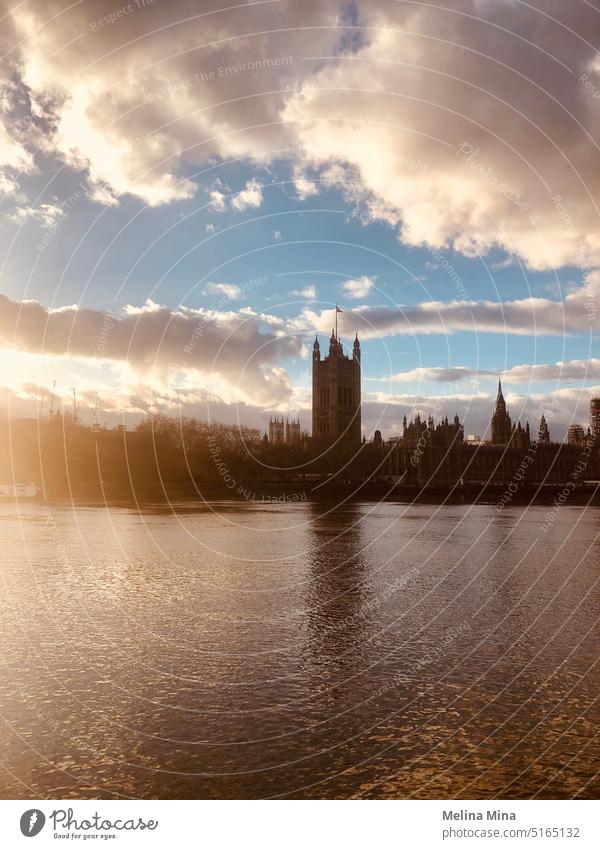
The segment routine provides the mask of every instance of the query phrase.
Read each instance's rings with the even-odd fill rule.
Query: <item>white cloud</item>
[[[298,289],[290,291],[290,295],[297,297],[309,299],[315,299],[317,295],[316,287],[313,284],[302,289]]]
[[[362,276],[356,279],[350,279],[341,284],[341,288],[347,296],[353,299],[361,299],[367,297],[375,285],[375,278],[367,276]]]
[[[300,168],[295,168],[293,176],[293,182],[298,198],[303,201],[312,196],[318,195],[320,190],[320,185],[319,180],[309,180]]]
[[[472,0],[451,4],[369,4],[361,7],[362,23],[372,26],[355,52],[324,63],[287,102],[283,117],[295,126],[301,154],[297,167],[319,169],[372,219],[388,222],[408,245],[451,246],[468,255],[500,246],[538,270],[571,263],[586,266],[600,265],[600,231],[594,198],[600,192],[600,174],[595,166],[600,120],[597,101],[579,80],[583,70],[600,86],[600,75],[588,63],[597,55],[590,43],[568,38],[565,32],[598,32],[595,8],[549,0],[542,12],[531,6],[514,8],[513,35],[504,32],[506,5],[498,3],[475,9]]]
[[[500,377],[505,385],[548,381],[565,382],[580,380],[600,380],[600,359],[592,357],[588,360],[578,359],[548,363],[520,364],[507,369],[477,369],[465,366],[431,367],[420,367],[378,378],[366,378],[367,381],[380,382],[430,382],[453,383]]]
[[[247,181],[243,189],[228,199],[226,194],[218,189],[213,189],[209,194],[210,199],[209,204],[209,208],[216,212],[225,212],[228,208],[238,212],[242,212],[250,208],[258,208],[262,204],[263,198],[262,187],[257,178],[253,178]]]
[[[221,212],[225,211],[226,207],[226,201],[224,193],[223,193],[218,190],[212,190],[209,194],[210,199],[209,203],[209,207],[214,211]]]
[[[479,377],[496,374],[496,372],[490,371],[478,370],[463,366],[456,366],[454,367],[418,367],[404,372],[400,372],[377,378],[370,377],[364,378],[368,381],[373,382],[400,382],[404,383],[421,382],[432,382],[449,383],[473,380]]]
[[[15,223],[22,224],[28,220],[34,220],[39,222],[44,229],[52,228],[58,220],[64,217],[64,212],[59,205],[43,203],[36,207],[32,207],[27,205],[20,205],[12,212],[7,217]]]
[[[591,272],[587,277],[585,285],[578,289],[569,291],[560,302],[544,298],[530,297],[512,301],[482,301],[464,300],[423,302],[414,306],[382,307],[358,307],[352,310],[346,310],[339,316],[341,331],[349,335],[358,331],[364,338],[421,333],[444,334],[463,331],[467,332],[527,335],[550,335],[561,336],[567,333],[592,333],[600,321],[600,272]],[[306,309],[292,324],[298,329],[326,331],[330,325],[330,311],[324,310],[320,312]]]
[[[600,114],[593,86],[600,86],[599,63],[592,42],[564,34],[597,32],[597,10],[590,4],[548,0],[543,10],[520,4],[507,34],[505,25],[506,5],[465,0],[450,5],[359,3],[360,39],[341,52],[339,23],[347,4],[342,0],[311,0],[236,7],[236,12],[200,12],[193,2],[163,3],[92,32],[86,4],[71,5],[67,10],[57,1],[6,7],[2,38],[30,105],[30,139],[11,133],[0,136],[0,161],[8,170],[0,184],[14,192],[14,169],[32,169],[31,140],[72,167],[85,170],[107,203],[129,193],[152,205],[189,197],[196,189],[182,165],[239,159],[267,166],[277,159],[288,159],[297,191],[302,200],[319,191],[318,180],[337,187],[362,208],[363,218],[388,222],[407,245],[450,246],[468,255],[498,246],[539,270],[569,263],[590,268],[600,264],[600,231],[594,198],[600,194],[600,174],[597,163]],[[215,52],[197,49],[218,42],[222,66],[258,56],[311,55],[336,58],[265,67],[251,73],[232,73],[213,83]],[[263,190],[251,181],[230,203],[233,209],[258,208]],[[98,0],[93,10],[99,17],[114,10],[110,0]],[[183,33],[176,20],[199,16],[185,24],[186,51],[180,50]],[[222,208],[223,197],[213,195],[214,209]],[[284,16],[286,32],[276,27]]]
[[[233,197],[231,201],[232,208],[239,212],[243,211],[249,208],[258,208],[262,203],[263,198],[262,187],[257,179],[253,178],[247,182],[243,190]]]
[[[600,359],[592,357],[588,360],[577,359],[566,361],[562,361],[552,364],[520,364],[502,372],[502,378],[512,383],[526,383],[530,382],[555,381],[567,382],[581,380],[600,380]]]
[[[213,282],[207,284],[206,289],[210,294],[221,294],[230,300],[235,300],[240,298],[242,293],[242,288],[234,284],[220,283],[211,283]]]
[[[514,257],[509,256],[501,260],[493,262],[491,265],[492,270],[496,271],[505,269],[511,267],[515,265],[515,261]]]
[[[73,169],[86,171],[89,183],[103,187],[105,200],[112,202],[128,193],[153,206],[189,197],[197,190],[194,182],[186,177],[182,165],[204,163],[219,155],[227,159],[246,157],[267,163],[270,152],[286,135],[277,118],[287,93],[304,71],[303,64],[289,59],[302,54],[303,26],[330,21],[338,2],[309,0],[301,5],[291,2],[237,6],[235,11],[202,9],[195,0],[151,4],[119,19],[116,25],[96,26],[98,21],[116,10],[113,0],[95,0],[92,8],[84,4],[71,4],[68,8],[59,0],[26,6],[1,0],[2,28],[0,41],[9,83],[20,88],[30,119],[27,141],[16,137],[4,145],[0,134],[0,160],[3,146],[11,167],[22,167],[29,156],[28,146],[60,159]],[[333,27],[322,27],[312,33],[311,43],[317,51],[331,52],[338,37]],[[289,31],[268,35],[284,16]],[[235,71],[248,61],[254,62],[253,71]],[[23,132],[24,120],[11,122]],[[231,73],[219,74],[220,67],[233,69]],[[266,93],[257,99],[257,91]]]

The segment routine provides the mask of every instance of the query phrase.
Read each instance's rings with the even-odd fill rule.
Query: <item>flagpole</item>
[[[335,317],[336,341],[338,338],[338,306],[336,302],[335,309]]]

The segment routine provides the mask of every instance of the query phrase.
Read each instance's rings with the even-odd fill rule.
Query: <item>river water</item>
[[[593,798],[599,791],[598,649],[600,596],[600,511],[566,505],[549,521],[547,507],[513,508],[357,503],[337,506],[320,503],[273,504],[221,502],[199,507],[156,508],[2,505],[0,632],[3,664],[0,686],[0,793],[1,797],[160,798],[358,797],[363,798]]]

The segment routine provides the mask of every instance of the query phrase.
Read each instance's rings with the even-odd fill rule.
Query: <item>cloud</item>
[[[561,336],[567,333],[592,333],[597,326],[600,306],[600,272],[590,272],[583,287],[568,292],[561,301],[532,297],[504,302],[463,300],[423,302],[417,305],[392,307],[361,307],[343,312],[340,316],[341,333],[352,334],[357,331],[365,338],[393,335],[412,335],[416,333],[444,334],[458,332],[492,333],[526,335],[552,335]],[[293,323],[294,328],[325,332],[330,325],[330,310],[318,312],[306,309]]]
[[[300,168],[296,168],[293,175],[293,182],[298,198],[303,201],[312,196],[319,194],[320,186],[318,180],[309,180]]]
[[[39,222],[42,228],[47,229],[54,227],[58,220],[64,217],[64,212],[61,207],[55,204],[49,204],[43,203],[36,207],[32,207],[27,205],[21,205],[8,215],[9,220],[13,221],[14,223],[21,224],[28,220],[34,220]]]
[[[196,384],[227,401],[238,400],[259,405],[280,404],[293,396],[293,389],[281,363],[302,353],[302,343],[297,336],[287,334],[282,320],[272,315],[257,313],[247,307],[237,312],[180,307],[172,310],[149,300],[141,307],[128,306],[118,315],[106,314],[96,310],[73,306],[50,310],[36,301],[14,302],[0,295],[0,346],[39,355],[124,363],[140,377],[151,375],[166,382],[174,371],[194,372]]]
[[[230,300],[235,300],[240,298],[242,293],[241,287],[234,284],[220,283],[207,283],[206,290],[212,294],[221,294]]]
[[[404,383],[419,382],[428,382],[451,383],[475,379],[479,377],[492,375],[497,373],[492,371],[478,370],[463,366],[458,366],[454,367],[418,367],[405,372],[400,372],[378,378],[368,377],[364,380],[375,382],[400,382]]]
[[[185,166],[207,162],[216,156],[231,159],[245,157],[257,162],[269,162],[271,149],[281,148],[286,132],[277,119],[288,93],[305,72],[306,64],[298,61],[308,43],[306,27],[312,27],[310,46],[326,56],[339,38],[334,26],[338,2],[307,0],[300,6],[292,0],[271,4],[249,4],[221,10],[188,0],[179,0],[175,3],[134,4],[134,11],[109,24],[97,23],[116,11],[113,0],[96,0],[93,5],[71,4],[67,9],[60,0],[47,0],[43,7],[16,5],[2,0],[3,28],[0,38],[8,78],[28,107],[28,137],[5,145],[10,163],[22,165],[36,145],[74,169],[86,172],[91,183],[103,186],[114,200],[130,194],[153,206],[192,197],[197,186],[186,174]],[[255,205],[255,192],[248,203]]]
[[[514,266],[515,262],[514,257],[509,256],[501,260],[496,261],[491,263],[492,270],[496,271],[505,269]]]
[[[515,366],[502,372],[503,378],[513,383],[552,381],[600,380],[600,359],[592,357],[588,360],[577,359],[566,361],[562,361],[552,364],[523,364]]]
[[[5,4],[1,47],[7,59],[4,90],[18,93],[5,110],[0,145],[0,189],[14,193],[20,173],[34,168],[34,148],[88,174],[92,188],[108,204],[128,193],[153,206],[190,197],[196,189],[189,167],[240,158],[262,166],[287,159],[298,196],[304,200],[319,190],[319,183],[338,188],[368,219],[387,222],[407,245],[454,248],[468,256],[500,247],[538,270],[572,263],[589,269],[600,264],[600,230],[595,199],[600,193],[600,172],[598,167],[600,65],[593,45],[600,34],[600,20],[592,4],[548,0],[540,10],[533,5],[459,0],[451,4],[392,4],[378,0],[358,6],[355,39],[337,27],[347,11],[346,0],[290,0],[200,12],[193,0],[142,6],[109,26],[93,25],[114,10],[113,0],[97,0],[91,17],[89,5],[48,0],[45,4]],[[230,202],[233,209],[257,208],[262,189],[251,182]],[[213,193],[213,209],[224,209],[222,193]],[[510,32],[506,27],[507,7],[512,13]],[[319,61],[295,61],[313,55]],[[8,120],[18,107],[18,121]]]
[[[209,202],[209,206],[213,211],[220,212],[224,212],[226,208],[226,199],[224,194],[218,190],[214,190],[209,193],[210,200]]]
[[[600,31],[597,9],[588,4],[571,4],[550,0],[541,9],[525,4],[481,4],[472,0],[460,0],[449,5],[373,3],[361,6],[361,23],[369,27],[358,48],[323,63],[288,100],[282,116],[295,127],[300,154],[296,167],[320,170],[372,219],[387,222],[409,246],[452,247],[469,256],[499,247],[520,257],[532,268],[543,269],[570,264],[592,267],[600,263],[600,231],[595,200],[600,190],[600,173],[596,167],[600,118],[594,91],[600,89],[600,67],[593,44]],[[510,33],[506,29],[507,7],[512,12]],[[586,89],[582,74],[596,87]]]
[[[315,299],[317,295],[316,287],[313,284],[302,289],[298,289],[290,291],[290,295],[297,297],[309,299]]]
[[[232,208],[239,212],[243,211],[249,208],[258,208],[262,203],[263,198],[262,187],[257,179],[253,178],[247,182],[243,190],[233,197],[231,201]]]
[[[228,208],[238,212],[242,212],[249,208],[258,208],[262,204],[263,198],[262,187],[257,178],[253,178],[247,181],[243,189],[239,192],[228,198],[226,194],[218,189],[211,190],[209,194],[210,199],[209,204],[209,208],[216,212],[225,212]]]
[[[32,154],[18,138],[18,118],[16,113],[14,85],[11,81],[7,63],[0,72],[0,197],[7,198],[12,197],[16,199],[19,195],[18,176],[32,173],[35,169],[34,158]]]
[[[600,380],[600,358],[591,358],[587,360],[578,359],[550,364],[520,364],[507,369],[476,369],[465,366],[443,367],[418,367],[405,372],[400,372],[379,378],[367,377],[366,381],[381,382],[427,382],[454,383],[466,381],[474,381],[491,377],[500,377],[505,384],[533,383],[551,381]]]
[[[361,299],[368,296],[375,284],[375,278],[366,276],[362,276],[357,279],[350,279],[341,284],[341,287],[344,293],[349,297],[353,299]]]

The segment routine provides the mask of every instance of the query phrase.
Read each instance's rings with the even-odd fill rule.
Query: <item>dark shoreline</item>
[[[45,498],[41,496],[34,499],[19,499],[18,504],[33,503],[86,506],[110,505],[114,506],[151,505],[177,503],[200,506],[205,502],[224,501],[263,504],[272,503],[341,502],[364,501],[400,503],[455,504],[495,504],[500,510],[514,506],[545,505],[600,506],[600,482],[581,484],[574,488],[569,483],[546,485],[520,484],[517,489],[512,483],[494,484],[466,483],[462,485],[417,487],[383,482],[366,482],[300,481],[282,482],[244,481],[231,488],[213,484],[183,485],[166,483],[164,487],[150,486],[127,487],[106,485],[102,488],[95,486],[79,486],[71,491],[48,491]],[[14,499],[2,499],[1,503],[14,503]]]

